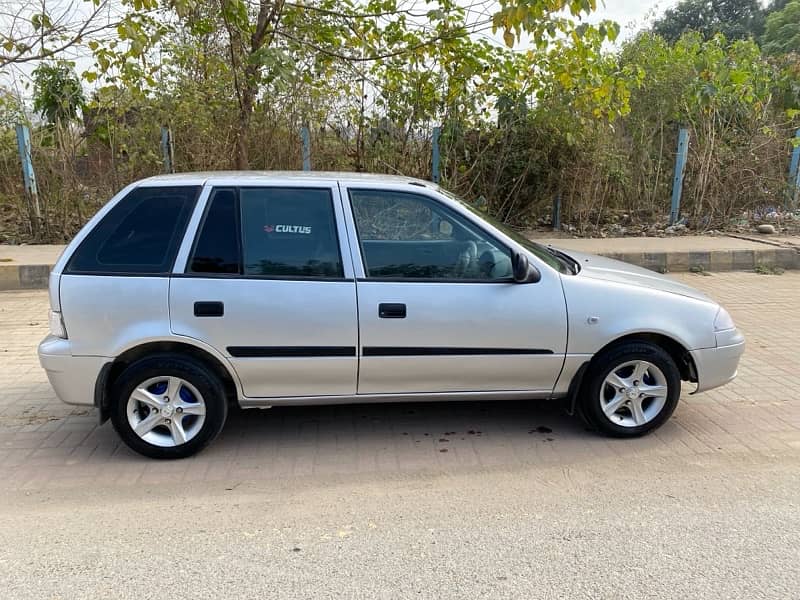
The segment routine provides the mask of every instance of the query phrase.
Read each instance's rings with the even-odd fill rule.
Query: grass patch
[[[755,265],[754,272],[763,275],[781,275],[785,272],[785,268],[778,266],[774,265],[762,264]]]
[[[693,265],[689,267],[689,272],[700,275],[705,276],[711,276],[711,273],[705,270],[705,268],[701,265]]]

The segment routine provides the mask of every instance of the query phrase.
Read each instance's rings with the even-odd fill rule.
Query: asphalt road
[[[569,467],[478,470],[453,476],[311,478],[281,483],[244,483],[231,487],[166,485],[131,489],[122,497],[112,489],[22,492],[0,494],[0,588],[3,598],[480,598],[800,598],[800,455],[778,457],[713,455],[700,460],[654,457],[593,461]]]

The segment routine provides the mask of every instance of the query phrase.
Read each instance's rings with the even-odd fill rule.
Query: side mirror
[[[527,256],[519,252],[515,252],[512,258],[513,277],[515,282],[520,283],[537,283],[541,278],[541,274],[535,266],[531,265]]]

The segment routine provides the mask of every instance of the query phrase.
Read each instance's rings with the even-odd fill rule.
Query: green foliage
[[[667,9],[662,17],[653,24],[653,32],[672,43],[676,41],[685,33],[691,31],[700,33],[704,39],[709,39],[719,34],[730,40],[746,39],[760,36],[764,26],[764,12],[758,0],[681,0],[675,7]]]
[[[762,263],[760,263],[755,266],[754,271],[755,273],[763,275],[781,275],[785,273],[785,269],[780,266]]]
[[[766,21],[766,26],[762,40],[762,46],[765,53],[774,55],[800,51],[800,0],[793,0],[785,5],[781,10],[769,14]]]
[[[9,90],[0,87],[0,130],[4,131],[13,129],[16,124],[25,122],[24,111],[24,106],[22,100],[16,95]]]
[[[85,103],[83,89],[71,63],[62,61],[51,63],[44,63],[38,66],[33,73],[34,89],[33,109],[39,113],[51,124],[65,124],[77,118],[78,112]]]
[[[707,1],[699,31],[664,37],[647,31],[609,51],[620,30],[614,22],[585,23],[595,4],[594,0],[503,0],[481,27],[457,0],[415,5],[389,0],[317,0],[305,3],[238,0],[121,0],[122,13],[114,35],[85,41],[96,63],[81,76],[94,90],[85,106],[68,63],[49,63],[38,71],[37,108],[50,122],[74,120],[82,106],[83,132],[73,125],[46,145],[47,127],[34,132],[38,164],[50,165],[42,198],[58,190],[81,211],[82,197],[102,198],[131,180],[160,172],[159,128],[169,124],[175,141],[175,160],[178,170],[245,168],[294,169],[301,167],[299,129],[310,127],[313,169],[382,171],[429,178],[432,127],[441,126],[442,182],[469,199],[481,198],[492,215],[526,228],[548,215],[555,193],[562,197],[563,221],[590,235],[605,223],[659,222],[668,210],[678,128],[690,128],[690,147],[682,206],[692,228],[724,226],[745,209],[783,203],[789,141],[800,118],[800,58],[790,53],[765,60],[757,45],[730,24],[745,22],[753,3]],[[66,238],[83,220],[59,204],[59,227],[47,230]],[[506,42],[501,46],[473,32],[480,28],[497,30]],[[524,50],[511,48],[523,37],[532,41]],[[8,145],[8,164],[16,171],[13,146]],[[0,181],[0,194],[16,188]],[[716,32],[728,26],[730,38]]]

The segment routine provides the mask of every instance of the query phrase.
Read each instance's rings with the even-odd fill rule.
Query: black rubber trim
[[[284,357],[356,357],[356,348],[349,346],[231,346],[226,349],[232,357],[242,358],[249,357],[271,358]]]
[[[569,404],[568,415],[573,416],[579,408],[578,397],[583,383],[584,377],[590,365],[590,361],[587,360],[579,367],[572,379],[569,386],[567,396],[569,399]]]
[[[525,348],[490,348],[468,347],[363,347],[362,356],[382,357],[399,356],[466,356],[489,355],[552,355],[554,351],[547,349]]]
[[[354,278],[338,277],[314,276],[275,276],[247,275],[224,273],[173,273],[166,276],[178,279],[208,279],[231,280],[254,280],[277,281],[302,281],[325,282],[353,282]]]
[[[129,277],[152,278],[168,278],[172,276],[170,272],[139,273],[135,272],[123,272],[77,271],[68,271],[61,274],[65,276],[88,276],[111,277]]]
[[[445,283],[484,284],[510,284],[508,283],[518,284],[512,278],[492,279],[477,279],[455,278],[423,278],[389,277],[361,277],[356,280],[358,283],[365,282],[402,283],[423,283],[440,284]]]
[[[101,369],[96,380],[94,392],[94,406],[99,409],[98,414],[98,425],[102,425],[110,417],[106,391],[109,377],[111,372],[112,362],[107,362]]]

